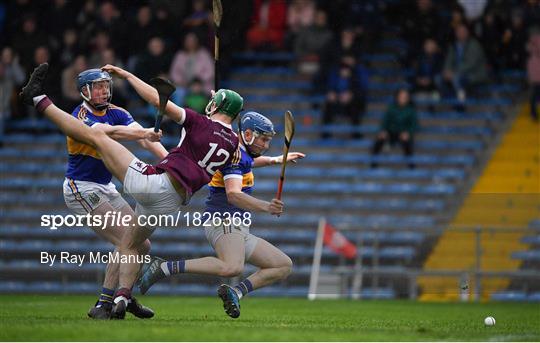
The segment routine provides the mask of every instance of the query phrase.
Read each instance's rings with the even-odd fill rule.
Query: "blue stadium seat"
[[[527,251],[523,251],[513,252],[511,256],[512,256],[513,259],[517,259],[527,261],[533,261],[537,262],[540,261],[540,250],[531,250]]]
[[[540,302],[540,292],[532,292],[534,293],[529,294],[528,298],[527,296],[527,301],[536,302]]]
[[[456,187],[453,185],[439,183],[441,184],[435,184],[427,185],[423,186],[420,192],[420,193],[424,194],[433,195],[451,195],[456,193]]]
[[[238,52],[233,54],[232,57],[239,60],[246,61],[259,62],[263,61],[276,62],[292,62],[296,58],[295,54],[288,52],[256,52],[249,51],[245,52]]]
[[[529,235],[522,238],[521,241],[522,243],[536,245],[540,245],[540,234],[536,235]]]
[[[285,89],[291,89],[297,91],[308,90],[312,88],[312,84],[308,81],[285,80],[277,81],[258,81],[236,80],[229,81],[223,82],[223,87],[235,89],[241,88],[260,89],[274,89],[278,88]],[[269,116],[273,115],[265,111],[265,115]],[[295,115],[299,115],[296,112]],[[284,113],[279,113],[282,115]]]
[[[398,259],[411,260],[415,255],[415,248],[411,247],[385,247],[380,250],[379,255],[381,258],[394,259]]]
[[[56,126],[48,120],[44,119],[24,119],[22,120],[15,120],[6,122],[6,128],[13,130],[57,130]]]
[[[247,66],[238,67],[232,68],[232,72],[239,74],[264,74],[264,73],[276,75],[294,75],[295,73],[294,69],[286,67],[259,67]]]
[[[529,227],[532,228],[540,228],[540,219],[535,219],[530,222],[529,223]]]
[[[527,300],[527,296],[525,292],[511,291],[508,291],[504,292],[498,292],[491,295],[491,300],[498,301],[525,301]]]

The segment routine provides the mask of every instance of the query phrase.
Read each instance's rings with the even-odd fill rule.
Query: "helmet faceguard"
[[[234,120],[242,109],[243,107],[243,99],[237,92],[227,89],[219,89],[210,100],[205,109],[205,113],[209,116],[219,112],[231,117],[232,120]],[[216,108],[212,108],[214,104]]]
[[[258,157],[264,154],[266,150],[266,148],[257,144],[256,139],[261,136],[273,137],[275,134],[273,123],[267,118],[261,114],[256,112],[251,111],[244,113],[240,119],[239,126],[241,140],[250,156],[254,158]],[[247,141],[245,134],[248,129],[252,132],[251,140]],[[253,147],[259,147],[259,152],[254,151]]]
[[[109,106],[112,99],[113,86],[113,82],[111,77],[109,73],[100,69],[90,69],[80,73],[77,78],[78,88],[80,92],[81,97],[91,105],[98,110],[104,110]],[[94,83],[103,81],[108,82],[109,88],[109,93],[105,102],[99,103],[92,103],[92,92],[94,85]],[[83,94],[83,89],[86,89],[87,95]]]

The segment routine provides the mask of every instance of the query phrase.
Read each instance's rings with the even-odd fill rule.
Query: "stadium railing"
[[[531,224],[527,227],[453,227],[447,229],[457,232],[474,233],[474,249],[475,259],[473,268],[465,269],[446,268],[442,269],[425,269],[418,265],[392,266],[381,264],[381,260],[388,256],[383,255],[381,246],[388,236],[396,234],[399,228],[382,227],[366,236],[366,227],[346,222],[341,223],[334,218],[334,222],[345,237],[355,244],[357,251],[362,252],[367,249],[371,254],[367,261],[365,253],[358,253],[354,259],[348,260],[341,257],[338,265],[319,269],[320,274],[334,277],[329,279],[336,283],[335,287],[323,288],[335,290],[337,294],[318,293],[320,275],[315,275],[318,262],[320,267],[325,266],[321,260],[317,261],[317,242],[314,251],[309,299],[320,297],[362,298],[362,289],[367,286],[375,292],[380,287],[384,292],[389,285],[399,285],[393,288],[396,294],[405,295],[410,299],[417,299],[421,291],[418,284],[418,278],[423,277],[439,278],[444,277],[454,277],[461,280],[461,285],[456,285],[456,292],[460,292],[460,298],[464,301],[480,301],[483,293],[483,282],[489,279],[502,277],[520,281],[521,290],[509,289],[502,289],[489,295],[492,300],[505,301],[540,301],[540,242],[540,227]],[[521,268],[514,270],[489,270],[482,268],[483,249],[482,242],[482,235],[494,233],[521,233],[523,237],[521,241],[531,245],[528,250],[512,252],[511,258],[523,261]],[[415,234],[421,242],[437,234],[437,230],[430,229],[426,230],[418,227],[410,234]],[[422,252],[413,250],[411,254],[422,254]],[[409,247],[401,247],[402,251],[413,248]],[[384,285],[380,283],[381,279],[388,281]],[[445,230],[440,227],[439,234]],[[328,255],[323,253],[322,259]],[[462,253],[456,249],[456,254]],[[370,285],[365,285],[367,279]],[[400,253],[394,249],[393,253]],[[468,285],[473,285],[471,290]],[[324,223],[327,219],[321,219]]]

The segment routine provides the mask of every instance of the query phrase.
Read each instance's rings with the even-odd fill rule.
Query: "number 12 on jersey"
[[[206,155],[202,160],[198,161],[198,165],[203,168],[205,168],[208,173],[212,175],[217,171],[217,168],[224,164],[228,159],[230,155],[229,152],[224,149],[219,149],[215,154],[218,144],[214,143],[209,143],[210,149]],[[224,156],[221,161],[212,161],[209,163],[210,159],[214,156],[217,157]]]

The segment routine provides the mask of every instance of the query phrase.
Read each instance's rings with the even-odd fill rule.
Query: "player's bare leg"
[[[55,106],[52,102],[45,94],[43,88],[43,84],[46,78],[48,69],[48,64],[44,63],[35,68],[28,82],[19,95],[25,104],[33,105],[59,128],[64,134],[89,145],[95,148],[100,155],[103,162],[112,175],[113,175],[123,183],[130,164],[135,158],[132,153],[119,143],[111,139],[103,132],[99,130],[94,130],[64,111]],[[129,310],[128,305],[137,306],[136,300],[132,298],[132,301],[126,304],[124,311]],[[122,236],[124,232],[118,232]],[[114,238],[114,236],[109,236],[109,238]],[[134,215],[131,219],[135,220]]]
[[[238,275],[244,270],[245,249],[243,236],[236,233],[230,233],[220,237],[215,244],[215,250],[218,257],[214,257],[210,256],[188,260],[172,261],[169,262],[159,257],[153,257],[145,272],[140,279],[139,289],[144,295],[154,283],[173,274],[187,273],[209,275],[225,277],[233,277]]]
[[[131,288],[134,281],[128,286],[122,284],[122,271],[126,264],[119,263],[117,278],[119,288],[116,293],[116,295],[111,313],[111,318],[116,319],[123,319],[126,311],[131,313],[140,318],[151,318],[154,314],[152,310],[138,303],[135,297],[131,297]],[[142,232],[137,225],[136,215],[133,211],[130,206],[126,205],[117,212],[124,218],[128,215],[132,220],[125,226],[119,227],[114,237],[116,243],[117,251],[124,256],[123,243],[124,237],[133,233]],[[130,252],[134,257],[148,254],[150,247],[150,242],[147,238],[151,234],[147,234],[139,240],[131,248]],[[117,310],[117,298],[125,300],[119,314]],[[139,263],[127,263],[134,266],[136,274],[140,267]]]
[[[231,277],[241,274],[244,268],[245,256],[245,250],[244,237],[240,234],[232,233],[230,234],[222,235],[216,242],[214,247],[219,259],[226,263],[225,268],[221,276]],[[225,312],[233,318],[238,318],[240,315],[240,307],[239,298],[234,290],[229,285],[222,284],[218,289],[218,296],[222,299]]]
[[[119,143],[109,137],[103,132],[99,130],[95,130],[89,127],[80,121],[54,105],[55,104],[51,104],[42,111],[46,117],[52,121],[64,134],[89,145],[95,148],[99,153],[103,162],[109,171],[119,180],[123,183],[128,167],[135,157],[129,150]]]
[[[284,279],[288,277],[292,270],[292,260],[287,255],[270,243],[263,239],[259,238],[256,246],[248,261],[251,264],[261,269],[251,275],[246,279],[250,281],[253,290],[264,287],[273,283]]]
[[[119,290],[115,299],[115,303],[122,301],[129,301],[134,298],[131,295],[131,290],[139,274],[141,264],[136,262],[130,262],[130,256],[144,255],[146,253],[142,252],[139,247],[143,244],[148,241],[148,237],[152,234],[153,229],[137,226],[135,221],[132,221],[132,227],[124,232],[119,243],[119,250],[122,256],[128,256],[128,262],[120,264],[119,273]],[[123,305],[119,308],[115,307],[112,315],[119,319],[123,318]],[[129,303],[126,308],[129,312]]]
[[[109,171],[123,183],[127,169],[132,161],[135,157],[130,151],[119,143],[113,140],[100,130],[94,130],[83,123],[66,112],[56,107],[48,97],[44,95],[43,84],[47,74],[48,64],[44,63],[37,67],[32,74],[27,84],[23,89],[20,96],[25,104],[33,105],[59,128],[64,134],[89,145],[95,148],[100,154],[104,163]]]
[[[119,248],[123,235],[132,228],[110,224],[105,227],[92,227],[93,231],[102,238],[115,245],[115,253],[119,253]],[[120,263],[108,262],[103,285],[104,289],[113,290],[117,288],[119,280]],[[102,294],[98,303],[102,300],[110,305],[102,309],[98,306],[91,308],[88,314],[91,318],[100,319],[108,319],[110,316],[114,294]],[[129,205],[124,206],[120,210],[116,210],[110,203],[107,202],[102,204],[91,212],[92,215],[97,215],[102,217],[109,213],[117,212],[121,216],[129,216],[134,219],[135,214]],[[132,305],[128,306],[127,310],[140,318],[151,318],[154,314],[152,310],[139,304],[136,300],[132,300]],[[150,240],[145,240],[138,245],[137,249],[140,254],[147,254],[150,249]]]
[[[237,285],[232,287],[223,283],[218,289],[218,295],[223,301],[225,311],[231,318],[238,318],[240,315],[240,299],[248,293],[258,288],[260,288],[285,278],[289,275],[292,269],[292,261],[287,255],[263,239],[258,239],[257,243],[253,252],[249,258],[248,262],[261,268],[261,269],[248,277]]]

